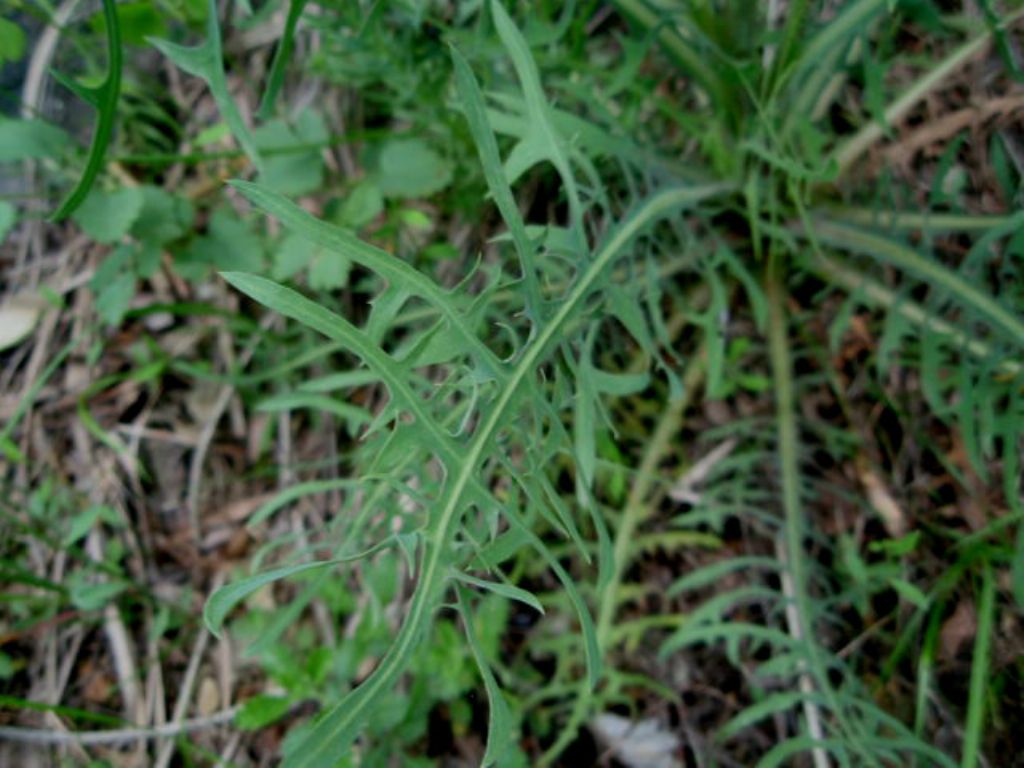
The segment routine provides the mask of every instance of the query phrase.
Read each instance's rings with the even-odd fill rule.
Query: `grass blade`
[[[85,169],[77,184],[50,218],[55,222],[63,220],[76,210],[85,200],[104,163],[106,153],[113,131],[116,118],[123,64],[120,24],[114,0],[102,0],[107,39],[108,63],[107,73],[101,85],[91,88],[76,84],[73,90],[97,109],[98,115],[91,142]]]
[[[394,538],[392,537],[362,552],[349,556],[327,560],[274,568],[221,587],[212,594],[204,606],[203,616],[205,624],[215,637],[220,637],[224,620],[232,608],[248,596],[262,587],[273,582],[299,574],[362,559],[394,544]]]
[[[539,613],[544,614],[543,606],[533,594],[520,588],[507,584],[489,581],[477,578],[461,572],[454,572],[454,578],[461,582],[493,593],[510,600],[515,600],[528,606]]]
[[[961,768],[974,768],[978,765],[983,732],[985,707],[989,680],[990,647],[995,618],[995,580],[990,567],[986,565],[983,572],[981,593],[978,610],[978,624],[972,661],[967,716],[966,720]]]
[[[258,111],[258,118],[264,121],[270,119],[273,115],[275,102],[284,78],[285,69],[291,57],[297,24],[307,3],[307,0],[290,0],[288,13],[283,31],[273,58],[265,92]]]

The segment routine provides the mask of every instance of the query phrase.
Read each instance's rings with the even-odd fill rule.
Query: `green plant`
[[[325,716],[292,758],[292,764],[327,764],[344,754],[378,699],[395,683],[443,600],[449,580],[477,566],[501,578],[496,565],[522,546],[533,546],[556,570],[571,596],[576,588],[515,503],[493,498],[499,470],[511,471],[531,515],[542,513],[586,553],[575,518],[550,490],[550,481],[539,468],[563,451],[575,462],[576,504],[588,511],[598,543],[597,595],[605,596],[597,631],[579,597],[575,598],[589,668],[568,724],[545,758],[553,760],[591,711],[616,603],[635,522],[621,521],[614,551],[595,505],[595,418],[602,408],[599,393],[628,394],[635,385],[611,383],[589,359],[605,319],[616,318],[649,356],[655,353],[647,320],[634,308],[655,306],[650,297],[608,279],[612,268],[631,261],[626,247],[654,221],[688,206],[705,225],[704,243],[730,240],[715,230],[715,210],[733,210],[745,219],[741,254],[707,269],[712,288],[738,278],[766,330],[776,407],[775,426],[781,517],[758,515],[775,540],[778,558],[770,562],[783,588],[747,587],[719,596],[685,622],[663,647],[664,654],[691,643],[727,639],[734,655],[742,644],[772,647],[771,672],[792,675],[796,689],[771,695],[737,716],[722,734],[735,733],[774,713],[799,707],[805,719],[798,734],[772,748],[762,763],[775,765],[797,751],[809,751],[821,765],[827,753],[842,761],[886,762],[904,750],[947,765],[952,762],[870,701],[848,670],[817,639],[820,625],[831,621],[803,554],[807,534],[804,507],[816,492],[803,476],[786,290],[809,273],[827,281],[837,249],[848,254],[842,269],[851,269],[852,256],[867,254],[906,272],[987,329],[984,357],[962,356],[950,333],[925,333],[924,375],[936,381],[947,364],[960,370],[960,403],[955,408],[960,428],[997,407],[1011,426],[1002,441],[1004,461],[1019,445],[1018,415],[1001,407],[1020,385],[992,377],[992,355],[1019,348],[1021,321],[965,277],[893,239],[842,223],[842,208],[820,208],[831,186],[880,133],[871,117],[858,132],[838,142],[819,127],[870,30],[886,14],[885,2],[864,0],[844,8],[832,22],[812,27],[807,2],[791,10],[776,45],[762,42],[763,19],[733,8],[711,16],[695,5],[681,3],[658,39],[710,98],[717,122],[701,133],[710,183],[660,191],[643,200],[588,253],[586,220],[605,207],[599,181],[577,148],[565,143],[543,91],[526,42],[498,3],[491,5],[497,30],[513,62],[522,92],[523,122],[503,172],[484,103],[465,62],[453,53],[459,95],[492,193],[515,245],[523,322],[503,313],[500,321],[511,334],[500,357],[480,334],[497,319],[487,293],[503,288],[499,273],[486,274],[482,294],[444,289],[390,256],[316,220],[259,186],[235,183],[251,201],[301,236],[337,252],[388,281],[368,320],[369,333],[290,290],[255,277],[230,274],[227,280],[254,298],[346,345],[386,386],[390,404],[374,422],[374,475],[394,472],[393,445],[423,444],[440,468],[429,482],[418,476],[426,520],[404,523],[420,536],[417,589],[394,645],[370,678]],[[568,204],[568,258],[577,264],[570,287],[552,302],[541,287],[558,276],[536,252],[507,185],[540,160],[555,168]],[[401,307],[413,298],[425,303],[440,318],[390,349],[378,346]],[[984,31],[882,112],[878,119],[894,121],[990,33]],[[774,603],[783,630],[728,621],[726,608],[753,597]],[[927,332],[949,305],[936,298],[889,316],[915,319]],[[714,322],[705,325],[711,382],[720,376],[722,336]],[[659,17],[640,3],[622,3],[628,14],[655,30]],[[939,414],[949,414],[950,393],[934,392],[928,398]],[[574,164],[598,192],[584,202]],[[921,608],[929,599],[909,582],[898,582]],[[563,427],[567,394],[573,396],[571,425]],[[462,421],[454,439],[441,414]],[[718,19],[747,18],[747,26],[722,26]],[[691,573],[675,590],[706,582]],[[977,468],[986,449],[971,440]],[[490,694],[498,695],[492,674],[483,667]],[[500,759],[499,745],[490,742],[487,760]],[[497,698],[491,704],[495,720],[506,709]],[[970,726],[975,740],[980,721],[973,707]],[[442,383],[432,397],[425,373]],[[715,56],[724,66],[712,70],[702,63]],[[810,110],[819,121],[793,121]],[[681,410],[663,422],[676,429]],[[651,446],[662,451],[669,432]],[[996,228],[988,242],[1010,230]]]
[[[668,188],[641,201],[588,253],[583,225],[583,205],[563,143],[550,121],[535,68],[522,37],[499,5],[494,6],[496,24],[517,69],[535,132],[524,138],[520,173],[543,157],[553,163],[567,185],[570,203],[570,260],[579,274],[558,294],[542,296],[541,283],[561,279],[560,264],[541,265],[511,196],[480,93],[467,65],[454,53],[460,97],[483,164],[488,185],[510,229],[524,291],[521,317],[514,306],[500,309],[486,299],[509,284],[500,271],[484,269],[486,287],[479,297],[445,288],[388,253],[361,243],[347,232],[317,220],[263,187],[235,182],[248,198],[302,238],[334,251],[388,281],[363,329],[292,291],[261,278],[232,273],[227,280],[261,302],[344,344],[387,389],[390,403],[371,428],[361,485],[367,494],[379,483],[387,490],[413,487],[425,511],[402,525],[417,544],[419,562],[416,592],[395,642],[369,679],[324,717],[290,759],[294,764],[327,764],[343,755],[374,707],[409,664],[414,647],[429,630],[453,579],[540,606],[527,592],[503,583],[499,565],[525,547],[535,548],[557,574],[578,612],[591,685],[600,677],[599,651],[588,611],[572,579],[533,530],[540,516],[575,541],[583,557],[590,558],[577,527],[588,522],[599,535],[599,569],[607,575],[610,545],[592,495],[595,450],[590,426],[599,410],[599,392],[633,392],[646,379],[596,369],[589,356],[604,311],[620,319],[649,356],[655,354],[652,331],[635,306],[649,303],[650,282],[640,283],[638,295],[611,280],[632,259],[626,248],[658,219],[728,190],[729,184]],[[584,470],[576,478],[578,500],[591,515],[579,523],[558,496],[543,466],[561,454],[572,455]],[[439,319],[391,341],[389,331],[402,307],[412,299],[423,302]],[[498,760],[511,734],[496,732],[487,758]],[[437,469],[407,476],[412,446],[425,450],[414,463]],[[494,497],[492,475],[511,479],[507,500]],[[573,435],[562,425],[567,406],[584,428]],[[499,317],[503,326],[493,340],[480,337]],[[468,576],[466,570],[492,571],[495,582]],[[495,697],[491,711],[501,712],[505,705]],[[574,375],[579,366],[587,368],[587,376]],[[574,338],[585,344],[575,352]]]
[[[322,429],[340,423],[354,440],[331,469],[340,476],[292,484],[251,516],[253,529],[307,494],[337,493],[341,507],[311,543],[299,535],[267,544],[246,576],[212,594],[203,618],[219,634],[236,606],[249,606],[232,625],[274,685],[244,705],[239,724],[262,728],[308,697],[327,703],[327,712],[290,732],[283,749],[287,765],[381,764],[416,760],[428,712],[447,708],[454,731],[472,727],[462,698],[474,688],[471,657],[491,703],[484,764],[524,763],[516,733],[527,730],[543,744],[539,764],[555,764],[597,714],[636,703],[638,689],[672,703],[680,692],[634,669],[632,650],[658,648],[665,666],[685,652],[717,654],[745,674],[744,692],[714,735],[711,751],[775,727],[769,747],[739,757],[770,767],[800,758],[824,765],[957,764],[927,736],[943,619],[956,599],[979,603],[960,763],[979,764],[987,705],[994,699],[992,628],[1011,604],[996,574],[1009,573],[1013,601],[1024,606],[1024,529],[1019,497],[1022,411],[1021,216],[978,216],[963,201],[970,182],[955,167],[965,141],[951,141],[932,166],[928,193],[915,199],[896,179],[858,180],[859,163],[931,94],[993,42],[1012,65],[1005,33],[1020,11],[974,23],[921,2],[790,3],[785,16],[741,2],[618,0],[622,65],[603,67],[591,27],[574,3],[518,27],[503,4],[454,3],[435,13],[422,4],[351,6],[290,1],[254,127],[247,123],[229,91],[217,9],[211,2],[199,46],[153,41],[176,66],[206,81],[224,122],[203,132],[203,141],[232,136],[240,151],[196,158],[248,162],[257,181],[234,181],[224,203],[198,204],[152,187],[96,186],[73,216],[94,241],[117,246],[94,277],[100,316],[117,325],[167,249],[176,273],[199,285],[216,269],[239,292],[306,329],[241,326],[257,356],[256,372],[215,374],[200,365],[142,353],[134,377],[149,382],[166,370],[231,382],[257,413],[300,413]],[[307,71],[361,87],[355,98],[370,125],[392,120],[398,131],[361,131],[363,179],[353,179],[315,215],[290,198],[320,193],[329,175],[320,150],[338,143],[321,113],[274,117],[303,26],[315,31],[321,44]],[[924,514],[912,532],[879,475],[901,482],[900,438],[964,486],[996,486],[1006,513],[986,515],[965,540],[954,526]],[[675,575],[651,612],[638,612],[652,551],[698,567]],[[349,642],[334,644],[293,623],[314,600],[329,604],[331,621],[350,625]],[[441,230],[466,216],[489,235],[492,202],[504,230],[468,254]],[[904,665],[917,677],[911,718],[881,700]],[[261,615],[252,596],[282,580],[293,580],[297,596],[275,615]],[[514,610],[536,620],[527,651],[510,651],[498,641]],[[817,527],[833,503],[885,532],[849,525],[834,537]],[[927,56],[903,57],[894,39],[919,26],[935,36]],[[1019,197],[1019,173],[995,147],[992,152],[1007,208]],[[878,341],[850,367],[839,364],[853,329]],[[899,438],[874,437],[861,421],[866,410],[899,423]],[[729,404],[731,419],[715,429],[697,412],[703,403]],[[676,489],[666,481],[667,469],[708,448]],[[20,156],[55,156],[63,142],[39,135]],[[866,637],[878,637],[881,663],[843,651]],[[263,230],[235,211],[251,205],[285,230]],[[286,378],[320,362],[330,369],[309,381]],[[894,91],[891,71],[921,70]],[[83,406],[82,416],[95,434],[116,447]],[[543,675],[530,666],[531,653],[552,664]],[[80,402],[123,377],[95,383]],[[826,418],[813,410],[822,398],[835,410]],[[25,131],[25,123],[3,122],[0,131]]]

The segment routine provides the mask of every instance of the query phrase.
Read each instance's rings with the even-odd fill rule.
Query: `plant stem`
[[[647,515],[651,491],[658,484],[657,468],[670,448],[672,439],[678,434],[685,413],[691,403],[705,372],[705,351],[703,347],[691,359],[683,375],[683,396],[668,403],[647,446],[625,505],[615,539],[613,550],[613,569],[607,586],[601,595],[596,632],[602,656],[606,655],[609,649],[619,595],[636,531]],[[542,767],[551,765],[576,736],[584,720],[590,714],[593,692],[584,680],[579,686],[570,718],[556,741],[544,754],[538,764]]]
[[[804,645],[811,668],[800,673],[801,687],[806,695],[823,679],[822,665],[818,659],[814,635],[803,548],[803,514],[801,509],[797,435],[790,353],[784,304],[785,294],[782,288],[778,259],[773,255],[769,259],[766,275],[766,293],[769,305],[769,348],[776,403],[775,407],[784,518],[784,526],[781,544],[789,577],[793,610],[787,611],[791,634]],[[818,745],[812,751],[816,768],[828,766],[828,759],[823,749]],[[818,721],[808,713],[807,719],[810,735],[818,741],[821,737],[820,728],[813,727]]]
[[[978,764],[984,719],[985,701],[988,685],[989,651],[994,620],[995,598],[995,582],[990,565],[986,564],[982,575],[982,587],[978,612],[979,617],[972,661],[968,706],[961,768],[973,768]]]
[[[657,468],[671,447],[671,442],[680,430],[685,412],[692,403],[694,394],[699,387],[705,371],[705,354],[703,348],[690,360],[683,377],[683,396],[669,402],[647,446],[633,485],[629,494],[615,538],[614,549],[614,563],[611,579],[601,598],[597,626],[598,640],[603,652],[610,637],[622,579],[629,561],[629,551],[634,542],[636,531],[649,513],[648,499],[658,480]]]
[[[953,232],[976,231],[984,233],[994,228],[1011,225],[1013,215],[982,215],[933,212],[877,210],[845,206],[840,208],[828,209],[827,213],[830,217],[854,224],[874,226],[883,229],[910,230],[922,230],[926,232]]]

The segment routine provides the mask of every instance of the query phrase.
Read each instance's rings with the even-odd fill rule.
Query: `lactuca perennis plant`
[[[456,50],[452,53],[459,103],[475,142],[490,193],[507,227],[517,266],[511,275],[499,263],[482,265],[455,287],[445,287],[399,258],[309,214],[279,194],[252,182],[234,182],[233,186],[285,228],[369,271],[383,282],[367,320],[360,325],[282,285],[251,274],[225,273],[228,282],[264,305],[340,343],[388,395],[363,437],[360,491],[386,509],[399,510],[395,497],[405,496],[400,532],[391,540],[415,559],[416,587],[394,643],[370,676],[318,721],[310,735],[286,758],[289,766],[332,766],[346,753],[381,697],[395,684],[439,611],[454,597],[460,612],[471,614],[475,590],[491,591],[539,609],[537,597],[508,582],[500,566],[526,547],[535,551],[557,576],[576,612],[586,663],[586,685],[595,686],[601,678],[601,653],[590,612],[573,578],[535,531],[540,523],[558,530],[588,562],[595,548],[598,592],[611,574],[611,542],[592,493],[596,455],[594,434],[606,395],[632,393],[649,381],[644,373],[601,370],[591,355],[604,324],[613,317],[624,325],[650,360],[657,359],[656,332],[640,307],[651,306],[652,280],[623,281],[622,274],[654,275],[634,246],[660,221],[730,190],[728,183],[666,187],[653,191],[621,214],[611,210],[596,186],[588,191],[577,179],[577,167],[592,170],[556,127],[527,44],[501,5],[492,3],[493,18],[519,79],[527,130],[503,163],[480,89],[468,64]],[[568,200],[568,234],[557,257],[526,227],[509,182],[539,163],[549,163],[557,173]],[[500,688],[470,631],[466,642],[479,663],[492,705],[485,764],[498,762],[514,734]],[[212,596],[206,615],[215,630],[231,606],[257,587],[300,570],[335,566],[340,560],[281,568],[236,584]],[[548,465],[568,455],[576,466],[576,505],[567,505],[551,481]],[[433,320],[422,327],[395,329],[400,311],[411,305],[425,306]],[[498,291],[512,294],[512,301],[492,301]],[[584,530],[596,538],[596,548],[585,541]]]

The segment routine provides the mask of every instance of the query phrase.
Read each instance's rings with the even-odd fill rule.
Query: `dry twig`
[[[112,730],[77,732],[73,731],[61,732],[53,730],[7,726],[0,726],[0,740],[4,740],[43,746],[60,746],[76,744],[83,746],[107,745],[174,737],[184,734],[216,727],[231,722],[240,708],[235,706],[215,713],[210,716],[188,720],[184,720],[150,728],[128,728]]]

